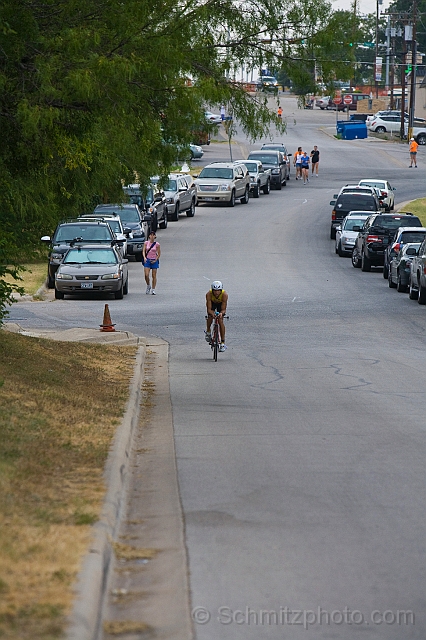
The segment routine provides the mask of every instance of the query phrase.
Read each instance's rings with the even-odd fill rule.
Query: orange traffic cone
[[[115,330],[114,326],[116,325],[112,324],[109,310],[108,304],[105,304],[103,320],[103,324],[101,325],[100,326],[100,331],[103,332],[114,332]]]

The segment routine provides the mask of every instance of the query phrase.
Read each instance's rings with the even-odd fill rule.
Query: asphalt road
[[[118,328],[140,335],[155,334],[170,342],[170,378],[180,491],[184,511],[196,640],[329,639],[350,640],[361,637],[388,640],[421,639],[426,635],[425,600],[425,418],[426,412],[425,309],[388,287],[379,269],[367,274],[353,268],[349,259],[339,258],[329,237],[330,199],[342,184],[366,177],[387,177],[396,188],[396,203],[425,195],[426,153],[420,148],[418,170],[408,168],[408,146],[374,140],[338,141],[332,136],[336,113],[298,110],[294,99],[285,96],[282,104],[288,120],[287,145],[292,152],[300,145],[310,151],[316,143],[320,150],[320,175],[305,186],[292,178],[286,188],[234,208],[199,206],[193,220],[184,216],[157,235],[163,250],[156,297],[145,295],[140,264],[130,263],[130,293],[123,301],[108,300],[111,316]],[[105,300],[71,299],[52,302],[20,303],[12,308],[11,319],[26,327],[95,327],[101,324]],[[215,365],[204,339],[204,295],[213,279],[221,279],[229,293],[228,349]],[[207,147],[203,161],[229,158],[227,143]],[[260,145],[250,143],[240,134],[232,150],[235,158]]]

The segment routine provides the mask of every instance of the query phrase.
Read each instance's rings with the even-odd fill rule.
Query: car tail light
[[[376,123],[376,121],[372,121],[374,122],[371,122],[371,126],[374,126]]]
[[[333,208],[332,213],[332,220],[335,220],[336,218],[336,212]]]
[[[387,194],[385,193],[387,192],[381,191],[382,198],[383,196],[385,198]]]
[[[400,243],[395,243],[392,248],[395,252],[399,252],[400,248]]]
[[[424,274],[426,274],[426,264],[423,268]]]
[[[383,242],[383,241],[382,237],[375,235],[368,235],[366,239],[367,244],[368,243],[373,242]]]

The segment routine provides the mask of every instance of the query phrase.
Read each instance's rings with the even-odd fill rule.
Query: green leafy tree
[[[269,109],[265,97],[251,97],[235,79],[243,64],[248,69],[284,67],[295,82],[308,83],[314,59],[319,56],[324,78],[348,73],[349,63],[329,55],[335,48],[335,33],[339,28],[329,3],[324,0],[295,0],[290,7],[285,3],[260,3],[250,0],[242,4],[236,0],[163,0],[157,3],[146,0],[40,0],[3,0],[0,9],[0,130],[3,136],[0,151],[0,222],[4,241],[0,248],[0,278],[39,251],[39,236],[52,231],[58,220],[91,209],[96,201],[121,201],[123,182],[134,182],[136,175],[143,184],[154,174],[167,175],[182,144],[191,142],[192,132],[204,128],[204,104],[214,106],[225,102],[251,140],[268,133],[271,127],[286,128]],[[9,288],[0,288],[1,321],[11,294]],[[338,53],[347,61],[346,50]]]

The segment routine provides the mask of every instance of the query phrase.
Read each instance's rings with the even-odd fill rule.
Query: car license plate
[[[212,201],[215,199],[211,197],[206,197],[205,200],[208,201]]]
[[[82,282],[81,284],[81,288],[84,289],[93,289],[93,283],[91,282]]]

